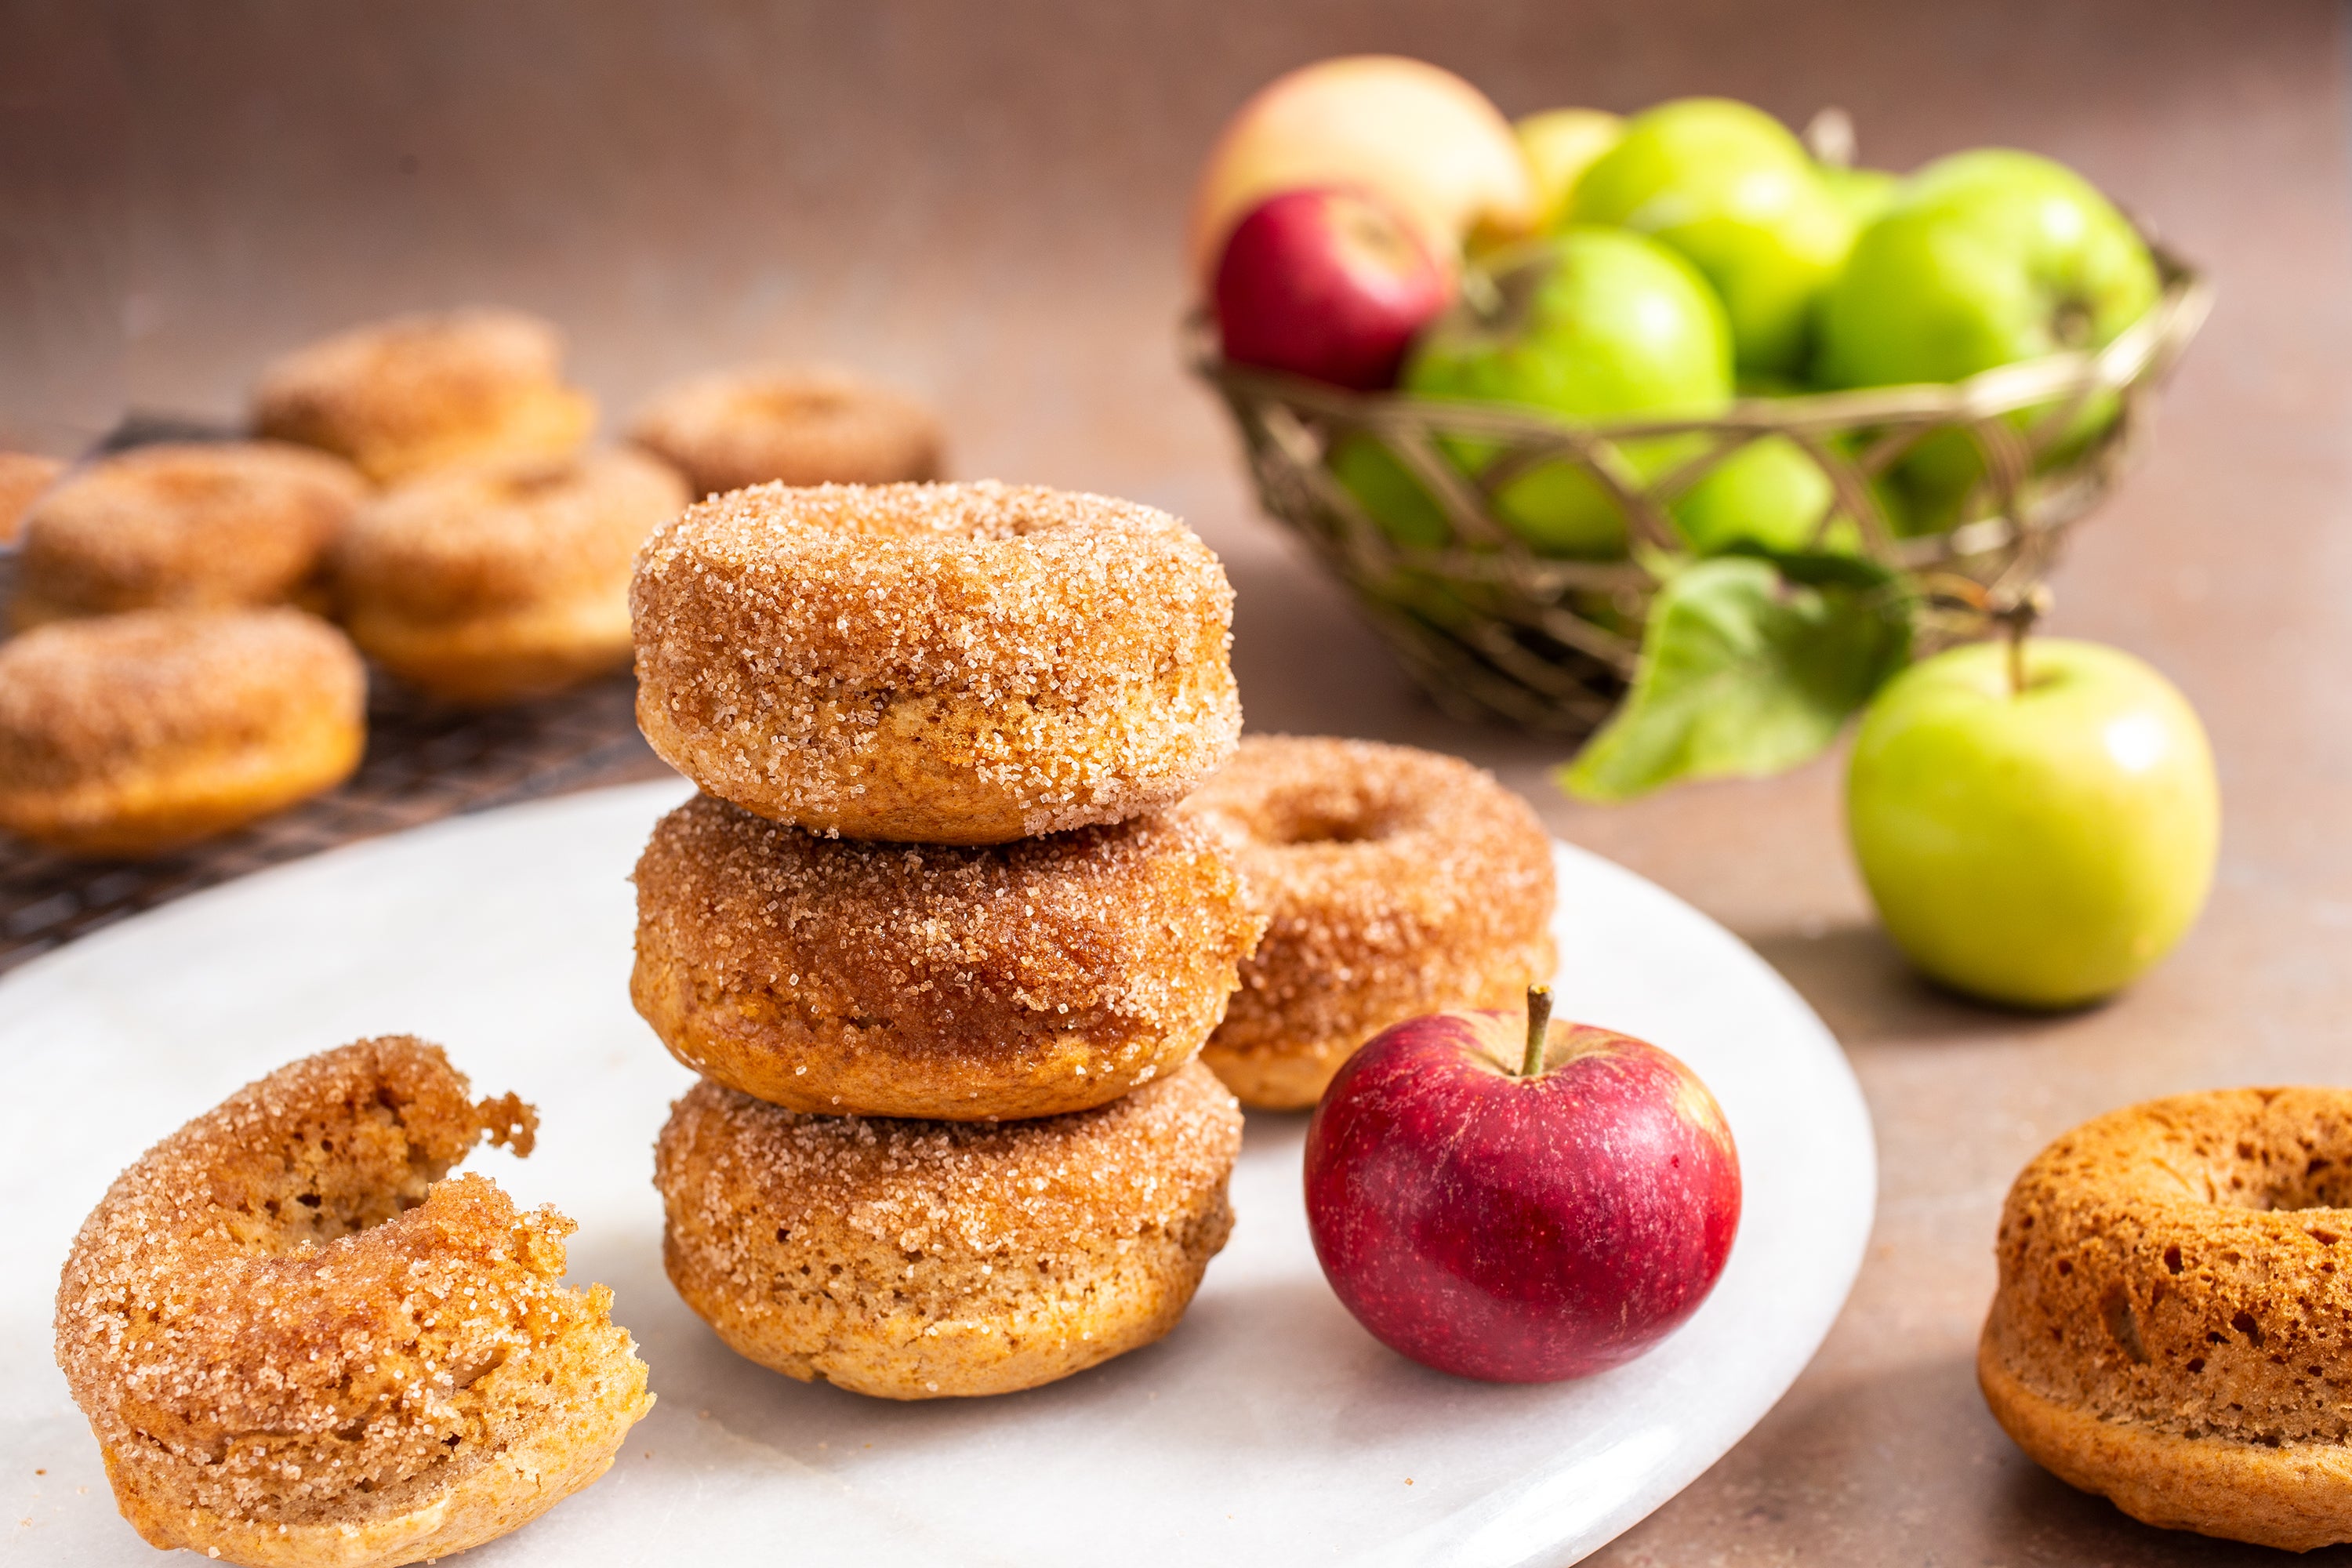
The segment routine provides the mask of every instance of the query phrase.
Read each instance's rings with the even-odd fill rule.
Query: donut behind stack
[[[1408,1017],[1449,1008],[1515,1008],[1531,983],[1549,980],[1557,959],[1549,929],[1555,892],[1549,840],[1530,807],[1490,775],[1454,757],[1400,746],[1325,738],[1249,736],[1229,766],[1189,801],[1185,809],[1221,827],[1238,847],[1243,870],[1271,921],[1203,1058],[1245,1105],[1276,1110],[1313,1107],[1345,1059],[1380,1031]]]
[[[747,489],[694,506],[646,542],[633,587],[641,725],[656,750],[709,793],[664,819],[640,863],[635,1004],[676,1056],[709,1078],[677,1105],[657,1152],[669,1273],[683,1296],[738,1352],[788,1374],[900,1399],[1008,1392],[1060,1377],[1158,1338],[1176,1321],[1232,1225],[1225,1194],[1241,1127],[1234,1099],[1195,1061],[1262,930],[1222,835],[1165,811],[1231,755],[1240,719],[1227,655],[1231,592],[1213,556],[1171,517],[1116,500],[988,484]]]

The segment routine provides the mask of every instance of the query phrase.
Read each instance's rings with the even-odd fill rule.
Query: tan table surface
[[[2006,1182],[2053,1134],[2112,1105],[2193,1086],[2346,1079],[2352,923],[2352,524],[2346,419],[2352,376],[2345,15],[2335,4],[1992,0],[1972,5],[1255,4],[697,5],[101,6],[0,2],[0,440],[69,451],[131,404],[204,413],[231,412],[259,357],[351,320],[409,306],[501,299],[567,323],[580,375],[616,414],[672,374],[760,355],[836,359],[906,382],[948,414],[959,472],[1104,489],[1182,512],[1223,554],[1240,594],[1235,658],[1254,727],[1376,736],[1460,752],[1496,768],[1564,835],[1656,879],[1734,928],[1795,981],[1845,1043],[1873,1105],[1884,1158],[1879,1221],[1859,1286],[1818,1361],[1751,1438],[1598,1560],[1611,1563],[2075,1564],[2252,1561],[2258,1554],[2143,1530],[2043,1476],[2006,1443],[1973,1391],[1969,1352],[1992,1280],[1991,1227]],[[2054,627],[2137,650],[2180,681],[2212,729],[2228,805],[2221,879],[2206,920],[2171,961],[2116,1004],[2060,1019],[2013,1016],[1945,999],[1910,979],[1875,929],[1842,842],[1835,762],[1769,784],[1691,788],[1613,812],[1573,807],[1545,783],[1554,747],[1437,717],[1246,496],[1229,430],[1176,364],[1180,216],[1192,169],[1222,116],[1259,80],[1310,57],[1363,47],[1412,51],[1465,70],[1515,112],[1575,100],[1623,109],[1693,89],[1746,95],[1796,121],[1830,100],[1853,110],[1867,156],[1901,167],[1962,144],[2011,142],[2073,161],[2219,277],[2221,303],[2164,409],[2151,455],[2063,567]]]

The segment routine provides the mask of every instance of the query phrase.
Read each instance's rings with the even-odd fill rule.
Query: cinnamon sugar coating
[[[635,552],[654,529],[686,506],[686,486],[676,471],[641,453],[615,450],[571,458],[531,458],[478,465],[420,479],[391,491],[357,512],[335,553],[335,590],[341,618],[359,647],[401,679],[449,701],[492,704],[542,695],[626,666],[631,657],[628,585]]]
[[[695,505],[646,543],[633,588],[641,727],[656,751],[708,791],[774,820],[855,838],[983,845],[1129,817],[1179,800],[1230,754],[1240,723],[1228,654],[1232,591],[1214,555],[1173,517],[1101,497],[983,482],[970,484],[750,488]]]
[[[2000,1279],[1979,1346],[1979,1378],[1996,1417],[2031,1456],[2076,1488],[2107,1496],[2132,1516],[2152,1524],[2297,1551],[2352,1540],[2352,1089],[2291,1088],[2205,1091],[2147,1102],[2104,1115],[2059,1138],[2021,1172],[2005,1201],[1997,1248]]]
[[[698,497],[770,482],[803,487],[828,483],[876,484],[937,479],[941,470],[942,435],[935,416],[910,397],[845,372],[816,367],[771,366],[718,373],[667,387],[649,403],[631,428],[631,438],[685,473]]]
[[[656,827],[636,869],[639,919],[632,998],[681,1062],[726,1085],[792,1109],[814,1112],[975,1120],[1044,1116],[1094,1107],[1192,1059],[1218,1021],[1264,922],[1249,906],[1230,851],[1215,833],[1184,819],[1159,814],[999,847],[950,847],[828,839],[770,822],[706,795],[668,814]]]
[[[152,610],[47,625],[0,645],[0,826],[68,852],[125,855],[150,853],[221,832],[334,785],[356,768],[364,744],[365,671],[348,640],[332,626],[297,611],[283,608],[229,611]]]
[[[38,498],[64,472],[65,465],[57,459],[0,448],[0,547],[17,542],[25,515]]]
[[[1555,879],[1549,838],[1529,806],[1486,773],[1449,755],[1349,740],[1255,735],[1244,738],[1234,760],[1184,806],[1228,834],[1269,922],[1265,938],[1242,968],[1242,984],[1202,1056],[1245,1104],[1272,1110],[1311,1107],[1346,1058],[1379,1031],[1408,1017],[1450,1008],[1516,1008],[1530,983],[1549,978],[1557,963],[1550,931]]]
[[[100,1446],[121,1510],[147,1541],[247,1563],[374,1568],[456,1552],[514,1529],[604,1473],[624,1435],[652,1404],[627,1332],[609,1321],[610,1291],[562,1284],[568,1222],[550,1207],[524,1215],[484,1176],[443,1177],[483,1137],[529,1152],[534,1114],[512,1095],[476,1102],[437,1047],[392,1036],[305,1058],[247,1087],[152,1148],[117,1180],[76,1237],[57,1296],[56,1357]]]
[[[324,449],[348,458],[374,482],[390,483],[436,468],[488,460],[564,456],[579,448],[594,423],[593,400],[562,382],[562,338],[552,324],[521,312],[494,308],[412,314],[358,327],[300,348],[268,366],[254,395],[254,423],[257,434]]]
[[[352,466],[323,453],[275,441],[153,445],[99,461],[52,489],[32,508],[25,521],[12,617],[19,629],[58,619],[152,607],[225,608],[294,601],[312,609],[323,606],[320,578],[325,553],[368,488]]]
[[[1058,1379],[1160,1338],[1176,1323],[1232,1226],[1226,1188],[1243,1124],[1234,1099],[1196,1062],[1097,1110],[1041,1120],[992,1124],[803,1116],[704,1080],[677,1101],[657,1143],[656,1182],[666,1201],[665,1263],[682,1297],[740,1354],[802,1381],[822,1379],[862,1394],[905,1399],[1006,1393]]]

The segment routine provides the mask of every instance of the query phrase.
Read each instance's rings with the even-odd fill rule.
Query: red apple
[[[1362,391],[1392,386],[1402,359],[1418,330],[1448,305],[1452,278],[1392,211],[1364,193],[1309,188],[1280,194],[1253,209],[1233,231],[1215,274],[1213,300],[1224,356],[1234,363],[1282,370]]]
[[[1398,1352],[1441,1371],[1497,1382],[1547,1382],[1594,1373],[1632,1359],[1685,1320],[1717,1282],[1738,1228],[1742,1188],[1733,1140],[1712,1094],[1681,1061],[1648,1043],[1592,1026],[1549,1023],[1549,997],[1537,988],[1528,1016],[1493,1011],[1446,1012],[1404,1021],[1373,1038],[1343,1067],[1317,1108],[1307,1135],[1304,1176],[1309,1224],[1319,1260],[1340,1300],[1372,1334]]]
[[[1391,56],[1355,56],[1320,61],[1289,72],[1259,90],[1228,121],[1205,163],[1195,186],[1186,240],[1188,269],[1196,288],[1207,290],[1224,240],[1238,219],[1265,197],[1284,190],[1315,186],[1348,186],[1375,191],[1396,208],[1433,253],[1453,259],[1474,229],[1497,237],[1526,233],[1537,216],[1535,182],[1511,126],[1481,91],[1456,75],[1423,61]]]

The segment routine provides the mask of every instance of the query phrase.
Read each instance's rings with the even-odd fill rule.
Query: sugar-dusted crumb
[[[1242,970],[1242,984],[1209,1046],[1207,1059],[1247,1103],[1286,1108],[1311,1104],[1348,1054],[1391,1022],[1446,1007],[1514,1005],[1528,984],[1551,975],[1554,878],[1549,839],[1528,805],[1485,773],[1456,758],[1400,746],[1347,740],[1249,735],[1232,763],[1182,807],[1227,833],[1269,921],[1265,938]]]
[[[631,428],[631,438],[686,472],[700,497],[772,481],[799,486],[830,483],[876,484],[937,479],[940,469],[942,437],[936,416],[913,399],[845,372],[818,367],[770,366],[711,374],[666,388],[648,404]]]
[[[1095,1105],[1192,1058],[1220,1017],[1262,928],[1222,837],[1190,818],[1160,814],[999,846],[960,847],[832,840],[770,822],[710,796],[698,796],[659,823],[636,869],[640,917],[633,997],[680,1059],[727,1084],[802,1110],[968,1118],[1039,1116]]]
[[[987,844],[1122,818],[1178,800],[1229,756],[1240,722],[1228,655],[1232,591],[1214,555],[1173,517],[1107,498],[983,482],[954,485],[754,487],[695,505],[646,543],[633,586],[641,726],[659,753],[712,793],[777,820],[855,837]]]
[[[823,1377],[865,1393],[904,1398],[1004,1392],[1060,1377],[1160,1336],[1177,1320],[1233,1223],[1224,1193],[1242,1132],[1234,1098],[1196,1063],[1094,1110],[995,1125],[801,1115],[703,1081],[678,1101],[657,1145],[656,1183],[666,1198],[666,1262],[683,1296],[741,1352],[798,1378]]]
[[[476,1103],[437,1047],[394,1036],[307,1058],[248,1087],[158,1144],[120,1177],[79,1232],[58,1285],[57,1360],[101,1446],[124,1512],[156,1546],[218,1547],[241,1562],[257,1540],[318,1531],[344,1549],[337,1563],[408,1562],[407,1548],[454,1551],[512,1527],[602,1471],[621,1435],[650,1403],[626,1334],[608,1321],[609,1292],[562,1284],[568,1222],[550,1208],[521,1215],[491,1182],[475,1175],[441,1179],[481,1136],[529,1149],[534,1117],[513,1095]],[[553,1489],[514,1491],[509,1462],[525,1455]]]
[[[222,607],[275,603],[317,591],[326,552],[368,490],[364,479],[347,463],[320,452],[274,441],[153,445],[96,462],[49,490],[26,515],[13,615],[18,627],[51,619],[159,606]]]

